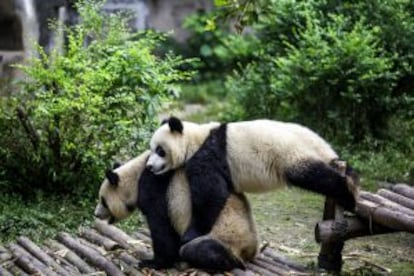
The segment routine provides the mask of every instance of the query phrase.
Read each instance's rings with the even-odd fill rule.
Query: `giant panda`
[[[332,167],[331,163],[338,160],[338,156],[328,143],[312,130],[298,124],[268,120],[259,120],[236,122],[221,124],[217,123],[199,124],[179,120],[178,118],[171,117],[154,132],[150,142],[151,153],[146,165],[154,174],[161,175],[170,171],[184,166],[190,185],[194,219],[183,240],[191,240],[205,232],[209,231],[220,210],[219,206],[223,205],[230,194],[234,192],[264,192],[290,184],[335,198],[337,202],[348,210],[354,210],[357,190],[354,184],[357,180],[347,176],[343,176]],[[354,175],[348,168],[348,175]]]
[[[99,190],[99,200],[94,213],[96,217],[112,223],[127,217],[137,208],[141,210],[147,220],[151,235],[154,253],[154,258],[150,260],[143,260],[138,266],[158,269],[171,267],[176,261],[183,261],[194,267],[214,271],[226,271],[236,268],[244,269],[244,263],[253,259],[257,253],[258,247],[258,240],[255,226],[248,201],[243,194],[233,193],[228,197],[210,231],[182,245],[181,238],[188,227],[192,218],[190,194],[188,183],[184,170],[180,169],[158,176],[145,169],[146,162],[150,152],[148,151],[113,170],[108,170]]]

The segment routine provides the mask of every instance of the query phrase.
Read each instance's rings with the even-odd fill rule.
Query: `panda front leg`
[[[203,236],[189,242],[181,247],[180,252],[180,256],[181,260],[189,263],[193,267],[205,270],[209,272],[218,272],[229,271],[238,268],[243,270],[245,269],[245,265],[243,261],[232,253],[226,246],[219,241],[208,236]]]

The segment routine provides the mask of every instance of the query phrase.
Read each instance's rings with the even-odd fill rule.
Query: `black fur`
[[[172,176],[174,172],[170,172],[163,175],[155,175],[146,168],[140,177],[138,187],[138,207],[146,218],[151,235],[154,254],[154,259],[141,261],[139,264],[140,267],[147,267],[159,269],[172,267],[179,257],[180,237],[173,227],[170,220],[168,213],[167,190]]]
[[[229,167],[226,160],[226,135],[227,127],[225,123],[218,128],[213,130],[210,134],[199,150],[195,154],[186,164],[185,168],[190,187],[192,206],[193,210],[191,223],[188,229],[182,238],[182,242],[185,243],[199,236],[209,233],[214,225],[230,194],[233,190],[233,184],[231,178]]]
[[[115,186],[118,185],[119,181],[119,177],[118,174],[111,170],[107,170],[105,173],[106,177],[110,183],[110,184]]]
[[[315,192],[335,198],[341,206],[348,210],[353,211],[356,203],[354,196],[349,190],[347,186],[347,179],[327,164],[320,161],[308,160],[296,165],[293,167],[289,168],[285,171],[285,175],[288,182],[293,185]],[[349,168],[347,174],[351,172]]]
[[[243,269],[244,271],[245,267],[243,262],[236,258],[234,256],[228,249],[216,240],[208,239],[198,241],[193,245],[192,243],[190,246],[184,245],[180,252],[182,258],[192,266],[198,268],[206,270],[212,273],[220,271],[229,271],[235,268]]]
[[[183,125],[180,119],[179,119],[175,117],[171,116],[168,120],[168,122],[170,129],[172,132],[177,131],[175,132],[182,133],[183,131]]]

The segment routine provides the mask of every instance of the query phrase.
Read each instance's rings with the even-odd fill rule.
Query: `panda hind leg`
[[[240,269],[245,270],[245,265],[243,261],[232,253],[227,247],[217,240],[207,236],[203,236],[193,240],[181,247],[180,252],[180,256],[182,261],[188,262],[191,266],[205,270],[212,273],[220,271],[229,271],[236,268]]]
[[[285,175],[290,184],[315,192],[335,198],[339,204],[349,211],[354,211],[356,203],[357,191],[355,188],[351,188],[355,183],[353,175],[349,175],[351,171],[347,171],[347,175],[343,176],[331,166],[319,161],[305,161],[286,170]]]

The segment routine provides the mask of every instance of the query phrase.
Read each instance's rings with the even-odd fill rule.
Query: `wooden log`
[[[414,200],[414,188],[406,184],[404,184],[400,183],[402,184],[397,184],[392,187],[392,190],[397,193]]]
[[[29,253],[22,247],[21,246],[14,243],[10,243],[8,247],[16,258],[15,263],[25,271],[31,274],[39,273],[42,274],[56,276],[59,274],[57,274],[40,261],[38,260]]]
[[[290,260],[289,260],[285,257],[279,254],[278,254],[273,250],[268,247],[263,251],[263,253],[264,255],[270,258],[274,261],[280,263],[282,263],[286,265],[292,269],[301,272],[306,272],[306,268],[303,266]]]
[[[96,231],[92,229],[88,228],[81,228],[80,231],[80,236],[87,240],[104,248],[108,251],[112,251],[121,248],[119,244],[112,240],[106,237],[101,235]]]
[[[82,238],[78,237],[74,238],[74,239],[81,243],[83,245],[95,251],[101,255],[104,256],[111,255],[101,247],[90,242]]]
[[[246,264],[246,268],[260,275],[265,276],[270,276],[275,275],[275,274],[269,271],[264,268],[263,268],[256,264],[254,264],[254,261]]]
[[[384,207],[377,203],[372,202],[364,199],[360,199],[357,203],[358,213],[361,216],[369,220],[377,223],[382,225],[386,227],[391,227],[393,229],[401,231],[414,232],[414,216],[408,215],[407,214],[392,210],[388,208]]]
[[[380,225],[376,223],[370,223],[357,217],[345,217],[346,225],[340,224],[335,220],[329,220],[318,222],[315,228],[315,239],[318,243],[327,242],[346,241],[346,240],[362,236],[381,234],[393,232],[396,231],[387,227]]]
[[[27,276],[29,275],[16,264],[15,264],[13,260],[13,262],[10,261],[3,264],[3,265],[12,275]]]
[[[120,252],[119,256],[118,254],[120,260],[124,262],[127,265],[128,269],[129,272],[127,273],[128,275],[132,274],[137,275],[145,275],[143,272],[139,271],[135,268],[137,266],[138,262],[138,260],[137,260],[124,251],[125,252]]]
[[[386,189],[380,189],[377,193],[383,197],[388,199],[401,205],[411,209],[414,210],[414,199],[411,199],[402,195],[391,191]]]
[[[152,241],[151,238],[139,232],[135,232],[131,234],[131,236],[139,240],[141,240],[145,243],[151,245]]]
[[[273,261],[269,258],[263,255],[259,255],[254,261],[254,263],[260,266],[265,268],[270,271],[276,274],[284,275],[289,274],[290,268],[279,263],[277,263]]]
[[[371,201],[380,205],[388,208],[392,210],[398,211],[404,213],[408,215],[414,216],[414,210],[410,209],[388,199],[376,194],[368,193],[370,192],[361,191],[360,193],[360,197],[369,201]]]
[[[62,256],[59,255],[54,253],[54,250],[43,245],[42,247],[41,245],[42,250],[46,253],[53,259],[61,266],[72,275],[80,274],[79,270],[75,267],[68,261]]]
[[[253,272],[248,270],[235,269],[234,268],[231,272],[232,275],[237,276],[254,276],[257,275]]]
[[[1,266],[0,267],[0,275],[5,276],[13,276],[13,274]]]
[[[93,274],[96,270],[93,268],[83,260],[71,250],[64,245],[54,240],[48,240],[47,239],[46,244],[55,252],[52,254],[61,256],[74,266],[76,269],[82,273],[87,274]]]
[[[115,265],[97,252],[93,249],[89,248],[70,236],[68,233],[61,232],[57,235],[58,240],[74,251],[79,254],[86,259],[91,263],[96,266],[102,269],[109,275],[125,275]]]
[[[103,235],[115,241],[125,249],[133,249],[134,253],[139,259],[144,259],[151,258],[151,253],[148,249],[142,242],[131,237],[121,230],[112,225],[106,223],[96,219],[94,227],[97,231]]]
[[[4,247],[0,245],[0,262],[3,262],[9,260],[13,257],[12,253]]]
[[[70,276],[71,274],[60,266],[57,262],[48,255],[40,248],[30,240],[27,237],[21,236],[17,239],[17,242],[31,254],[39,260],[51,268],[59,274],[62,275],[66,276]]]

